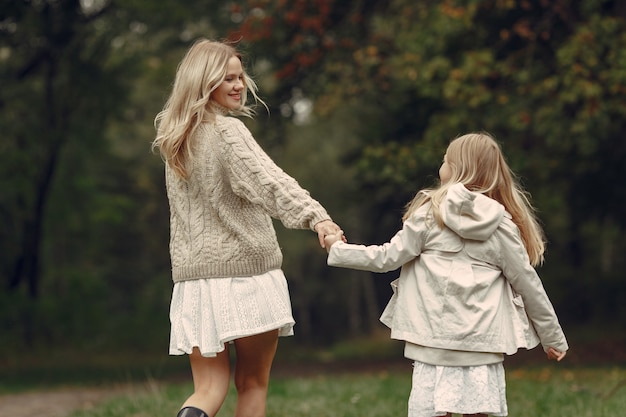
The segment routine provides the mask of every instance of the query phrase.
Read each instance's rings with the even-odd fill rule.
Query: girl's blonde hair
[[[531,204],[528,193],[523,190],[504,158],[499,145],[491,136],[485,133],[470,133],[454,139],[447,148],[446,159],[451,171],[451,177],[448,181],[437,188],[420,191],[408,205],[402,220],[407,219],[420,207],[430,201],[433,216],[439,225],[443,227],[440,206],[450,186],[456,183],[462,183],[468,190],[481,193],[501,203],[511,215],[513,221],[518,227],[532,266],[536,266],[542,263],[544,258],[545,242],[544,233],[535,216],[535,210]]]
[[[211,93],[224,81],[227,71],[228,61],[233,57],[237,57],[241,62],[242,56],[230,45],[226,43],[211,41],[204,38],[196,41],[188,51],[178,66],[172,91],[163,109],[155,118],[156,137],[152,144],[153,151],[158,148],[162,157],[171,169],[182,178],[188,178],[187,162],[192,156],[192,145],[189,140],[193,135],[200,124],[210,120],[215,114]],[[232,113],[250,117],[255,113],[246,104],[247,91],[251,93],[257,102],[265,104],[257,95],[257,85],[244,71],[243,78],[244,88],[241,95],[241,107]]]

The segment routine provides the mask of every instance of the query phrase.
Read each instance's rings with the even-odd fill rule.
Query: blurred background
[[[58,360],[66,366],[94,357],[167,358],[171,283],[168,247],[169,229],[162,160],[149,149],[155,133],[153,122],[169,94],[178,62],[192,42],[200,37],[236,41],[270,111],[260,106],[255,120],[244,120],[264,149],[323,204],[353,243],[383,243],[401,227],[403,207],[421,187],[434,185],[445,148],[452,138],[471,131],[488,131],[499,140],[510,164],[532,196],[548,238],[546,263],[538,269],[567,334],[594,349],[572,349],[574,361],[623,359],[626,341],[626,183],[626,2],[595,0],[423,0],[259,0],[237,1],[187,0],[1,0],[0,17],[0,369],[8,370]],[[287,230],[277,223],[296,321],[296,334],[286,345],[319,352],[348,340],[388,340],[388,332],[377,320],[391,294],[389,284],[399,273],[379,275],[330,268],[313,232]]]

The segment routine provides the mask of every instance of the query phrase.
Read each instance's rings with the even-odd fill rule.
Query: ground
[[[113,396],[121,394],[123,391],[119,388],[80,388],[72,387],[49,391],[43,391],[0,395],[0,416],[9,417],[30,417],[34,416],[43,417],[65,417],[73,411],[81,409],[88,409]]]

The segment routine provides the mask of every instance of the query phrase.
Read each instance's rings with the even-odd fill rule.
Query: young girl
[[[293,334],[294,323],[286,280],[281,269],[282,257],[271,218],[278,218],[286,227],[316,230],[322,248],[324,236],[340,230],[320,204],[292,178],[282,171],[259,146],[243,123],[227,114],[251,116],[252,112],[245,104],[248,91],[258,100],[255,84],[243,69],[241,56],[229,44],[200,40],[193,45],[179,65],[172,92],[163,110],[156,118],[157,135],[152,147],[158,148],[165,162],[166,184],[170,210],[170,251],[174,284],[170,312],[171,328],[170,355],[189,354],[195,390],[178,413],[178,417],[211,417],[216,415],[227,394],[230,378],[229,343],[234,345],[236,356],[234,379],[238,395],[235,415],[241,417],[264,417],[271,364],[277,348],[278,337]]]
[[[453,414],[507,416],[503,356],[514,354],[520,347],[531,349],[541,342],[549,359],[562,360],[568,346],[552,305],[534,268],[543,261],[544,244],[543,233],[534,216],[532,207],[505,161],[498,145],[489,135],[472,133],[459,137],[450,143],[439,171],[441,184],[438,188],[420,191],[409,205],[403,219],[403,227],[389,242],[379,246],[362,246],[342,242],[342,233],[326,237],[329,265],[378,272],[387,272],[401,267],[400,277],[392,283],[394,293],[380,320],[391,329],[391,338],[405,341],[405,356],[415,362],[408,408],[410,417],[449,416]]]

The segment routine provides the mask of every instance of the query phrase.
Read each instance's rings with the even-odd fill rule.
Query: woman
[[[275,164],[259,146],[243,123],[229,114],[251,116],[252,112],[245,102],[249,91],[258,102],[255,83],[244,71],[240,54],[228,44],[199,39],[190,49],[179,65],[172,92],[163,110],[156,118],[157,135],[152,148],[158,148],[165,162],[167,194],[170,206],[170,252],[174,285],[170,313],[171,326],[170,355],[189,354],[195,391],[184,403],[178,417],[215,416],[227,395],[230,377],[229,344],[233,344],[236,352],[235,379],[238,396],[235,416],[249,417],[264,416],[271,364],[277,348],[278,337],[292,335],[294,323],[286,280],[281,269],[282,257],[271,218],[279,219],[288,228],[309,228],[318,233],[320,244],[324,248],[324,236],[340,231],[321,205]]]

